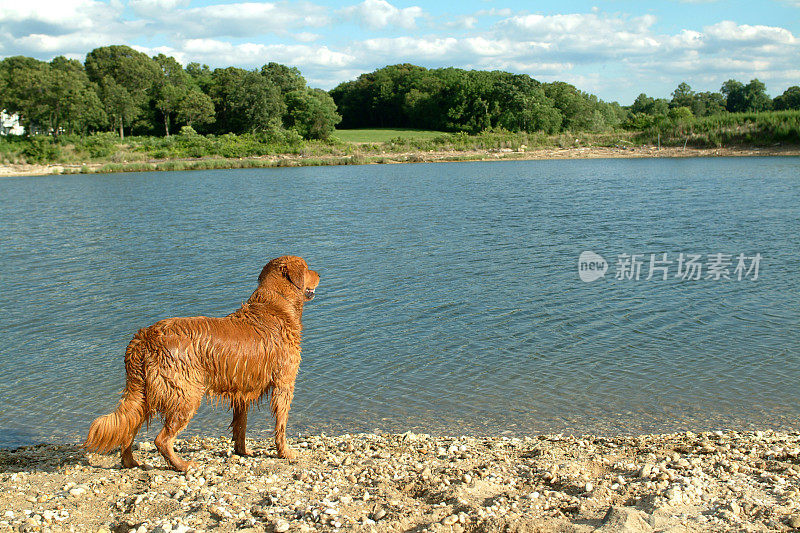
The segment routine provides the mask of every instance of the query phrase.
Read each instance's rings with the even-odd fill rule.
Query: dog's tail
[[[123,395],[115,411],[109,414],[99,417],[91,424],[88,435],[82,446],[87,449],[105,454],[118,446],[127,446],[132,442],[141,424],[149,419],[151,413],[147,405],[144,370],[144,353],[146,349],[142,337],[137,333],[126,349],[125,363],[127,378]]]

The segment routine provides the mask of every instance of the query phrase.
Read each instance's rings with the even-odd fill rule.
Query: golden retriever
[[[138,331],[127,347],[125,358],[127,380],[123,395],[115,412],[98,418],[92,423],[84,447],[105,453],[121,445],[122,466],[128,468],[139,466],[132,453],[132,443],[140,427],[157,412],[163,417],[164,426],[155,439],[155,445],[169,464],[179,472],[197,465],[175,455],[173,443],[177,434],[185,428],[206,395],[220,398],[233,409],[232,429],[235,453],[243,455],[252,455],[244,443],[248,408],[254,402],[271,393],[270,405],[275,421],[275,443],[279,457],[293,460],[296,454],[288,445],[285,434],[295,381],[301,357],[301,318],[304,302],[312,300],[320,277],[298,256],[284,256],[270,261],[263,269],[258,279],[258,287],[239,310],[223,318],[198,317],[165,319]]]

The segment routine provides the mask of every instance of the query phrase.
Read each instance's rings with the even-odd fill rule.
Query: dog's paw
[[[298,457],[297,452],[292,449],[287,447],[286,449],[279,453],[279,457],[283,458],[292,463],[297,461]]]
[[[248,448],[244,448],[243,450],[239,449],[234,449],[234,453],[241,456],[251,457],[255,454]]]

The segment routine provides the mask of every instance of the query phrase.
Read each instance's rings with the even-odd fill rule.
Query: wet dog
[[[197,464],[179,458],[172,447],[176,435],[186,427],[206,395],[222,399],[233,411],[232,429],[235,453],[243,455],[251,455],[244,442],[248,409],[252,403],[269,394],[271,411],[275,419],[275,443],[279,457],[294,460],[295,452],[288,447],[285,432],[301,355],[301,319],[304,303],[312,299],[320,277],[298,256],[284,256],[270,261],[260,273],[258,286],[248,300],[234,313],[222,318],[200,317],[166,319],[138,331],[127,347],[125,361],[127,379],[122,398],[115,412],[97,418],[91,425],[84,448],[106,453],[120,445],[123,467],[139,466],[132,453],[132,445],[139,428],[157,412],[163,419],[165,425],[155,439],[155,446],[174,469],[184,471]]]

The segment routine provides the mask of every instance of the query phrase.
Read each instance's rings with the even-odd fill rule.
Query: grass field
[[[428,130],[406,129],[402,128],[398,129],[379,128],[377,129],[358,129],[336,130],[333,136],[338,139],[345,142],[362,143],[381,143],[400,138],[410,140],[423,140],[430,139],[444,135],[449,135],[445,132]]]

